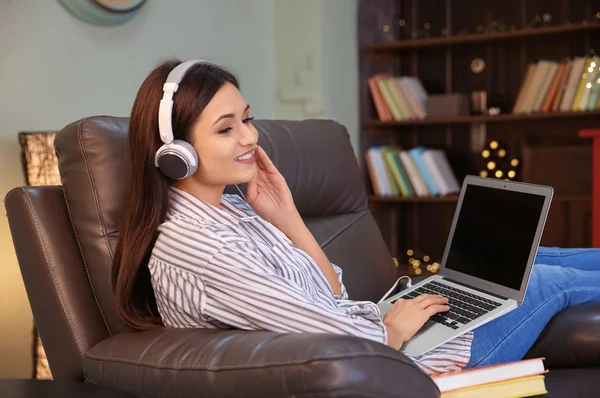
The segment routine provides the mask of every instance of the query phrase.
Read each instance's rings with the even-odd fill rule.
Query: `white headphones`
[[[192,66],[202,63],[209,63],[209,61],[201,60],[190,60],[181,63],[170,72],[163,86],[163,97],[160,103],[158,120],[160,136],[164,144],[158,149],[155,155],[155,166],[159,168],[161,172],[172,179],[179,180],[189,177],[195,173],[199,164],[197,152],[193,146],[187,142],[182,140],[174,140],[174,135],[172,129],[172,120],[173,96],[186,73]]]

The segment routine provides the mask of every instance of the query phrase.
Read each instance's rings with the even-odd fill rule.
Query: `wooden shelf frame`
[[[547,119],[556,119],[579,118],[595,116],[600,116],[600,109],[588,111],[566,112],[536,113],[528,114],[503,114],[494,116],[484,115],[474,115],[450,117],[433,117],[420,120],[405,120],[399,121],[383,122],[376,120],[368,120],[361,123],[363,127],[379,128],[405,126],[434,125],[459,124],[482,123],[482,122],[491,123],[512,122],[531,121]]]
[[[458,195],[435,196],[427,197],[413,197],[391,196],[384,196],[368,195],[368,201],[372,203],[392,204],[415,203],[458,203]],[[557,195],[553,197],[553,201],[560,202],[565,202],[588,201],[592,199],[592,195]]]
[[[402,40],[385,43],[362,44],[359,49],[364,52],[381,52],[398,51],[465,44],[472,43],[484,43],[502,40],[510,40],[557,35],[569,33],[584,32],[600,29],[600,23],[596,22],[590,23],[570,24],[533,28],[528,28],[504,32],[472,34],[468,34],[457,36],[448,36]]]

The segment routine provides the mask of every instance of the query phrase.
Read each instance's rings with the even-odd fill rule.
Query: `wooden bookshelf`
[[[474,115],[451,117],[437,117],[427,118],[420,120],[408,120],[387,122],[383,122],[376,120],[366,120],[361,123],[363,127],[381,128],[405,126],[434,125],[457,124],[482,123],[482,122],[491,123],[514,122],[554,119],[583,118],[587,117],[600,116],[600,109],[588,111],[569,112],[534,113],[532,114],[502,114],[494,116],[484,115]]]
[[[509,31],[492,33],[480,33],[468,34],[457,36],[447,36],[423,38],[399,40],[386,43],[366,44],[360,46],[360,50],[366,52],[383,52],[407,50],[456,45],[472,43],[485,43],[502,40],[516,40],[534,37],[540,37],[587,31],[600,29],[600,22],[571,24],[542,27],[521,29],[513,31]]]
[[[565,58],[584,57],[600,50],[600,22],[594,16],[600,9],[600,0],[571,1],[567,0],[508,0],[500,2],[485,2],[475,0],[358,0],[359,95],[360,113],[359,158],[368,195],[369,205],[393,256],[402,257],[408,248],[419,249],[437,259],[441,256],[454,213],[458,195],[439,197],[379,197],[374,195],[365,161],[364,153],[372,146],[392,145],[407,149],[418,146],[445,150],[459,183],[467,174],[476,175],[486,166],[480,156],[483,145],[495,140],[500,141],[510,157],[522,160],[518,176],[520,181],[537,183],[529,177],[535,175],[551,185],[558,187],[576,187],[573,191],[556,191],[541,244],[550,246],[579,247],[591,246],[591,181],[586,180],[589,173],[565,178],[551,166],[552,158],[538,156],[539,165],[526,160],[534,148],[567,148],[573,145],[588,146],[591,154],[591,139],[579,138],[578,130],[600,128],[600,111],[511,114],[529,64],[543,59],[557,62]],[[380,122],[366,80],[376,74],[418,77],[429,94],[460,93],[469,96],[474,91],[487,91],[489,107],[496,106],[502,108],[502,115],[472,115],[449,117],[431,117],[420,120]],[[475,31],[478,26],[489,27],[493,21],[515,28],[509,31],[457,35],[461,30]],[[530,26],[535,17],[546,12],[552,15],[551,25]],[[409,38],[413,32],[422,31],[425,23],[430,24],[432,38]],[[473,59],[483,59],[486,68],[479,72],[472,70]],[[398,26],[401,19],[406,21],[406,29]],[[552,170],[554,174],[543,174],[544,170]],[[442,29],[450,33],[442,37]]]

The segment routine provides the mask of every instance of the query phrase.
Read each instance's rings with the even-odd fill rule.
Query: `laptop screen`
[[[519,290],[522,282],[544,204],[545,196],[512,191],[469,184],[466,189],[445,266],[450,269],[514,289]]]

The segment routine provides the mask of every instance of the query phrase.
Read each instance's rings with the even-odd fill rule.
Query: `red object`
[[[592,189],[592,246],[596,248],[600,247],[600,129],[588,129],[584,130],[579,130],[579,138],[593,138],[593,166]]]

